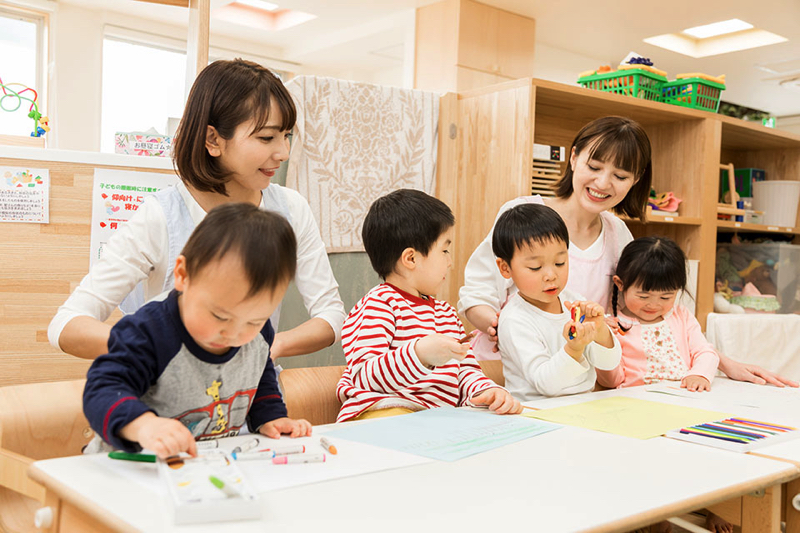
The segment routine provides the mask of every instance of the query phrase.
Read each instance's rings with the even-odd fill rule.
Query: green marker
[[[119,451],[113,451],[108,454],[109,458],[113,459],[122,460],[142,462],[155,463],[156,461],[156,456],[152,454],[132,453],[125,452]]]
[[[225,493],[229,497],[233,497],[240,496],[239,491],[229,484],[224,483],[223,481],[213,475],[209,477],[209,481],[216,487]]]

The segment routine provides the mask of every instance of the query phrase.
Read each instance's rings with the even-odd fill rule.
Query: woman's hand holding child
[[[415,347],[416,354],[420,361],[426,366],[430,368],[442,365],[453,359],[460,361],[466,357],[470,347],[468,343],[460,343],[458,339],[442,334],[432,334],[418,340]]]

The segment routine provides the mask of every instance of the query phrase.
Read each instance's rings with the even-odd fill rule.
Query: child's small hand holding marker
[[[576,361],[583,361],[583,351],[589,343],[595,340],[597,331],[596,324],[591,321],[585,322],[586,315],[581,313],[581,304],[586,302],[564,302],[565,306],[570,308],[572,321],[566,323],[563,330],[563,335],[567,342],[564,348],[565,352]]]
[[[193,435],[181,422],[175,419],[160,417],[151,412],[147,412],[136,418],[122,428],[119,435],[127,440],[139,443],[142,447],[153,451],[160,458],[164,459],[168,457],[177,455],[182,452],[186,452],[193,457],[197,457],[197,446]]]
[[[522,412],[522,407],[520,402],[511,396],[509,392],[504,389],[496,387],[492,387],[477,394],[470,399],[471,403],[477,406],[488,406],[489,409],[499,414],[518,414]]]
[[[442,334],[435,333],[418,340],[415,347],[416,354],[422,364],[429,368],[431,368],[442,365],[453,359],[460,361],[465,358],[471,346],[465,341],[466,337],[462,340]]]

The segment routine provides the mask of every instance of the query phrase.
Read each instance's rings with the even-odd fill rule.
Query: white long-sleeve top
[[[567,286],[575,292],[586,295],[604,307],[608,306],[611,284],[611,274],[619,256],[626,245],[633,240],[633,236],[623,221],[607,211],[601,214],[602,228],[601,233],[594,243],[584,250],[570,242],[568,248],[570,260],[570,274]],[[494,224],[488,234],[475,250],[466,264],[464,285],[459,290],[458,310],[463,315],[469,308],[479,305],[488,305],[498,312],[509,296],[515,293],[517,289],[512,280],[503,278],[496,265],[496,257],[491,249]],[[502,213],[518,205],[529,203],[545,204],[542,196],[536,195],[517,198],[505,203],[498,212],[495,223]],[[601,273],[591,267],[600,262],[605,263]],[[606,233],[614,235],[612,239],[606,239]]]
[[[584,350],[582,359],[579,363],[563,350],[567,342],[563,335],[564,325],[571,320],[569,310],[564,306],[563,301],[578,301],[583,299],[580,295],[566,289],[560,293],[562,312],[557,314],[545,312],[524,300],[518,293],[511,297],[500,314],[498,332],[498,344],[500,349],[506,388],[517,400],[526,401],[546,396],[558,396],[592,391],[596,380],[596,368],[603,370],[612,370],[620,364],[621,352],[619,341],[612,335],[614,346],[608,349],[594,342],[589,343]]]
[[[153,197],[147,197],[131,219],[116,232],[104,247],[103,254],[58,311],[48,327],[48,339],[54,347],[59,348],[59,338],[67,323],[77,316],[89,316],[104,322],[114,310],[139,282],[143,282],[144,300],[148,301],[164,292],[166,281],[167,289],[172,288],[173,280],[164,279],[173,265],[169,265],[167,217],[160,203]],[[288,188],[282,188],[298,244],[295,282],[310,316],[328,321],[339,340],[345,312],[323,243],[312,212],[307,202],[298,192]],[[178,182],[177,188],[195,226],[205,217],[206,213],[182,183]],[[269,187],[281,187],[274,183]]]
[[[488,388],[499,387],[484,375],[471,352],[460,362],[454,359],[434,368],[428,368],[419,360],[415,349],[417,340],[436,333],[457,338],[464,336],[464,329],[453,307],[446,302],[432,298],[424,299],[401,290],[386,282],[369,291],[354,307],[345,321],[342,337],[347,366],[337,386],[337,395],[343,404],[336,422],[349,420],[368,410],[381,408],[404,407],[415,411],[435,407],[472,405],[469,399]]]

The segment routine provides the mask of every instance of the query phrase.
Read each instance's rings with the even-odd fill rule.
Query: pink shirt
[[[692,313],[683,306],[677,305],[664,317],[664,321],[671,331],[680,357],[688,370],[683,377],[687,375],[699,375],[712,382],[719,363],[719,357],[715,349],[704,337],[699,323]],[[643,329],[647,328],[636,320],[620,313],[619,317],[621,325],[632,326],[624,335],[621,331],[615,335],[620,343],[622,351],[622,361],[616,369],[608,371],[597,370],[599,383],[605,387],[620,388],[640,385],[657,381],[650,378],[646,382],[645,378],[653,375],[653,357],[648,357]],[[648,359],[650,359],[651,368],[648,368]]]

